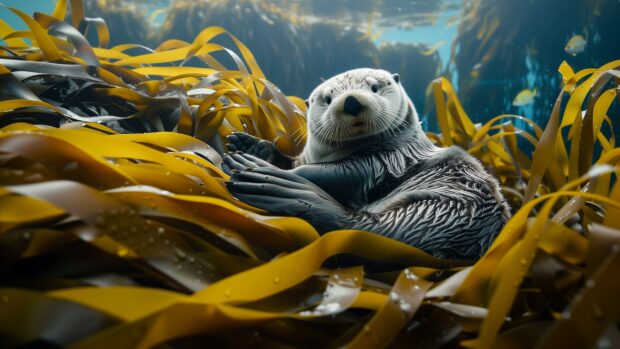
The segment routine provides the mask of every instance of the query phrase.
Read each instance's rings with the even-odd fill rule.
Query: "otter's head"
[[[338,144],[344,142],[382,135],[393,135],[412,125],[418,125],[416,112],[400,83],[398,74],[392,74],[384,70],[363,68],[349,71],[335,76],[325,81],[312,92],[309,98],[308,122],[309,136],[324,144]]]

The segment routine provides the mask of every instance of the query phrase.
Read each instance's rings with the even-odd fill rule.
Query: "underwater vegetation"
[[[458,90],[460,95],[467,97],[463,99],[465,109],[477,111],[476,122],[485,120],[501,111],[517,113],[523,111],[517,106],[510,106],[520,91],[536,87],[539,94],[532,100],[534,120],[547,120],[547,110],[555,101],[555,93],[562,85],[562,81],[555,74],[557,63],[565,60],[573,66],[580,69],[587,68],[591,65],[599,66],[620,56],[620,33],[612,28],[620,15],[620,7],[615,0],[578,0],[520,1],[464,0],[462,16],[452,50],[452,64],[448,68],[459,76]]]
[[[427,106],[424,92],[442,66],[437,53],[427,53],[427,45],[398,44],[377,46],[373,41],[377,31],[375,27],[386,20],[418,22],[417,16],[410,17],[405,14],[417,13],[424,18],[436,15],[440,2],[430,6],[425,1],[402,5],[401,13],[385,14],[375,19],[376,6],[361,7],[348,4],[356,10],[348,20],[333,15],[347,10],[344,1],[333,5],[329,16],[319,18],[315,15],[322,15],[327,4],[320,1],[292,2],[234,1],[202,1],[174,0],[167,4],[152,5],[158,18],[164,19],[160,26],[152,22],[145,24],[143,17],[137,18],[135,8],[141,4],[128,6],[126,2],[92,0],[86,2],[86,9],[96,8],[96,15],[114,23],[114,29],[122,33],[115,37],[123,38],[123,32],[149,33],[143,37],[131,42],[156,47],[160,42],[170,39],[192,41],[197,33],[207,26],[219,26],[225,28],[248,46],[272,82],[288,95],[307,96],[321,80],[350,69],[363,66],[378,67],[401,73],[405,86],[417,93],[412,93],[413,101],[423,111]],[[234,44],[225,37],[216,38],[215,42],[234,49]],[[228,55],[215,53],[214,57],[223,62],[231,63]],[[201,64],[198,60],[188,62],[196,66]]]
[[[620,185],[618,181],[620,154],[613,131],[620,79],[620,60],[577,71],[558,60],[561,83],[545,126],[514,114],[504,114],[477,125],[471,120],[446,77],[435,79],[431,90],[439,133],[428,134],[439,146],[459,145],[481,160],[498,178],[515,213],[487,253],[475,265],[436,259],[413,247],[364,231],[334,231],[320,237],[308,223],[296,218],[272,216],[234,200],[225,189],[226,175],[218,168],[223,136],[237,129],[275,142],[282,151],[293,155],[303,148],[305,105],[300,98],[283,95],[264,75],[250,49],[220,27],[208,27],[188,42],[171,39],[134,54],[135,45],[106,46],[101,37],[92,44],[84,38],[80,0],[71,0],[71,25],[65,22],[68,2],[60,0],[53,14],[37,13],[32,17],[13,9],[30,29],[16,32],[3,25],[4,45],[0,47],[0,340],[2,347],[35,346],[91,348],[186,347],[378,347],[553,348],[618,347],[620,248]],[[338,268],[338,254],[356,255],[384,263],[391,270],[373,271],[360,266]],[[240,55],[213,40],[227,35]],[[519,140],[532,144],[533,155],[519,147]],[[215,59],[225,53],[231,62]]]
[[[149,30],[148,18],[145,15],[145,5],[135,1],[130,3],[122,0],[91,0],[85,2],[84,7],[85,11],[89,17],[96,18],[103,18],[110,33],[110,45],[114,46],[127,43],[140,44],[150,46],[151,40],[148,34]],[[85,35],[89,42],[97,42],[97,33],[91,29]],[[149,1],[149,6],[157,5],[161,0]]]

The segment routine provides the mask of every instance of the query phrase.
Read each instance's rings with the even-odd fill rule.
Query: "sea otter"
[[[224,155],[223,170],[232,176],[226,187],[238,199],[274,214],[300,217],[308,221],[321,233],[339,229],[353,229],[369,231],[402,241],[440,258],[468,260],[476,260],[485,252],[510,215],[497,180],[484,169],[480,162],[458,147],[440,148],[433,145],[421,128],[415,108],[400,82],[397,74],[375,69],[355,69],[333,77],[319,85],[310,95],[307,117],[307,142],[303,151],[295,160],[278,152],[272,143],[243,133],[234,133],[228,137],[230,153]]]

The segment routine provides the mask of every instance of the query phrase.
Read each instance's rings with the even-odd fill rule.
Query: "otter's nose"
[[[348,96],[345,100],[343,111],[348,114],[352,116],[357,116],[364,108],[363,106],[356,98],[352,96]]]

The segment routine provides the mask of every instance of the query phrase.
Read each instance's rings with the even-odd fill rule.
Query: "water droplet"
[[[112,232],[113,231],[117,230],[118,226],[115,224],[113,224],[109,226],[109,228]]]
[[[122,257],[126,256],[129,252],[129,250],[125,248],[119,248],[117,254],[118,252],[118,255]]]
[[[411,304],[408,303],[403,300],[401,300],[399,304],[400,309],[404,312],[409,312],[413,309],[412,308]]]
[[[276,276],[273,281],[276,285],[277,284],[280,282],[280,277]]]
[[[172,175],[171,174],[171,171],[167,171],[166,174],[168,176]]]
[[[229,298],[230,297],[232,292],[231,291],[230,289],[227,289],[224,294],[226,298]]]
[[[520,261],[520,262],[522,265],[526,265],[527,264],[527,260],[524,258],[523,257]]]
[[[591,279],[588,279],[585,284],[586,287],[589,288],[593,288],[595,285],[595,281]]]
[[[183,266],[179,263],[178,263],[175,265],[178,270],[182,270],[183,268]]]
[[[24,232],[22,236],[23,236],[24,239],[30,239],[31,237],[31,233],[27,231],[28,232]]]
[[[166,228],[161,227],[160,226],[157,230],[158,234],[162,235],[163,233],[164,235],[165,229]]]
[[[170,241],[166,239],[165,241],[164,239],[164,244],[166,245],[170,245]]]
[[[191,263],[195,262],[195,258],[192,256],[191,255],[188,259]]]
[[[369,335],[371,333],[371,329],[369,325],[366,325],[363,327],[364,333]]]
[[[389,296],[391,301],[394,302],[398,302],[400,300],[400,296],[395,292],[391,292]]]
[[[150,244],[154,243],[155,239],[153,237],[149,237],[147,240],[148,243]]]
[[[175,250],[176,256],[180,259],[185,259],[187,256],[187,254],[182,250],[178,248],[175,248]]]
[[[415,274],[408,269],[405,269],[404,274],[405,272],[405,276],[408,280],[415,281],[419,279]]]
[[[420,291],[421,289],[422,288],[418,285],[414,285],[413,288],[414,292],[416,291]]]

